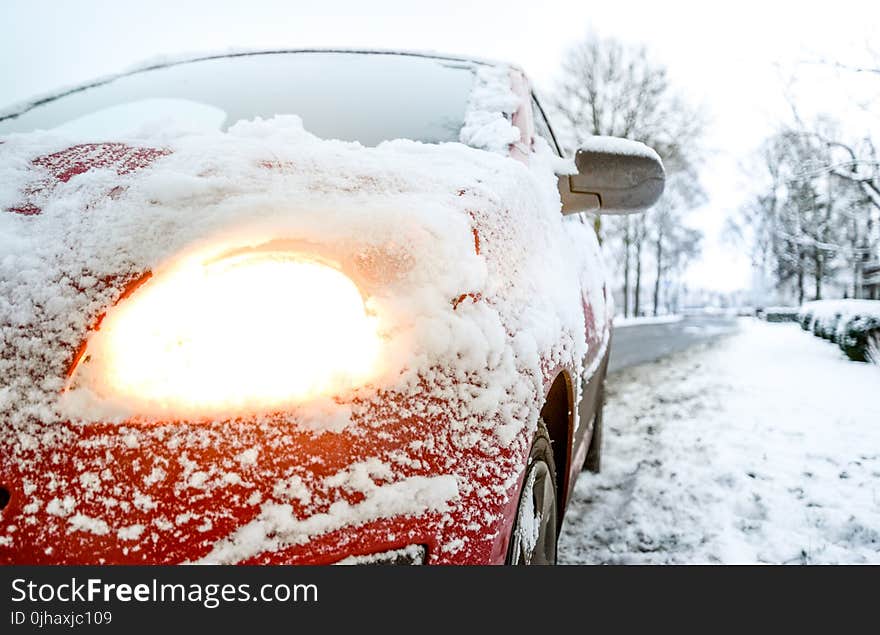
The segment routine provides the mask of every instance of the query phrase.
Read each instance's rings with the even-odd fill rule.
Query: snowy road
[[[715,338],[736,332],[738,325],[736,318],[720,315],[707,315],[682,318],[680,321],[654,323],[650,322],[629,324],[615,327],[608,372],[615,372],[624,368],[657,360],[670,354],[686,350],[692,346]]]
[[[880,367],[845,361],[837,347],[803,332],[795,324],[769,324],[746,319],[738,334],[650,364],[630,368],[609,377],[603,474],[581,476],[566,519],[559,551],[562,563],[811,563],[880,562]]]

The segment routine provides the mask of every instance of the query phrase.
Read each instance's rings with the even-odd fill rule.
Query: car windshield
[[[472,63],[406,54],[327,52],[250,53],[192,61],[139,71],[76,90],[0,118],[0,135],[41,130],[110,137],[142,132],[158,125],[194,130],[224,130],[238,121],[292,114],[301,116],[305,129],[321,138],[354,141],[371,146],[386,140],[402,138],[431,143],[458,141],[474,76]]]

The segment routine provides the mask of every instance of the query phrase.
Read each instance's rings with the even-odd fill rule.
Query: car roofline
[[[191,54],[187,56],[163,58],[157,61],[145,61],[121,72],[87,81],[25,100],[0,109],[0,122],[10,119],[14,119],[37,107],[75,93],[106,84],[121,78],[143,72],[190,63],[217,59],[264,55],[299,53],[330,53],[388,55],[415,57],[445,61],[475,64],[486,66],[504,66],[519,70],[516,66],[503,62],[492,60],[427,51],[416,51],[374,48],[306,47],[300,48],[261,49],[251,50],[233,50],[213,53]]]

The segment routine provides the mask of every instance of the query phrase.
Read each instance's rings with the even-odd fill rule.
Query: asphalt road
[[[717,315],[701,315],[703,316],[686,317],[677,322],[668,323],[631,325],[616,327],[613,336],[609,366],[609,373],[640,364],[656,360],[670,354],[682,351],[694,345],[725,335],[735,333],[738,328],[737,318]]]

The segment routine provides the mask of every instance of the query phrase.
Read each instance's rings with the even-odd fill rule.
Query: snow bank
[[[665,324],[678,322],[682,320],[682,315],[676,315],[655,316],[637,317],[625,317],[622,315],[616,315],[613,320],[614,328],[619,328],[631,326],[654,324]]]
[[[756,313],[758,317],[768,322],[778,322],[799,321],[799,307],[777,306],[759,308]]]
[[[826,319],[839,316],[843,318],[858,314],[873,317],[880,317],[880,301],[859,299],[842,299],[838,300],[822,300],[807,302],[800,307],[800,316],[809,314],[814,319]]]
[[[880,320],[880,301],[857,299],[845,299],[841,300],[821,300],[804,303],[797,314],[797,320],[805,330],[842,344],[847,334],[847,330],[852,324],[853,319],[857,317],[865,321]]]

